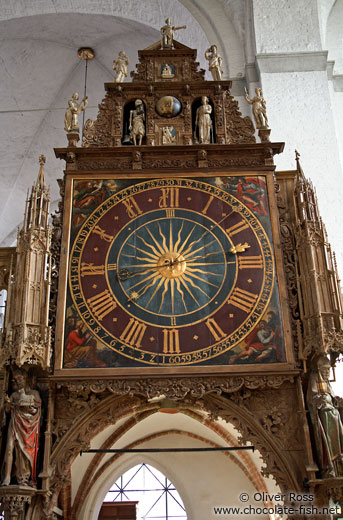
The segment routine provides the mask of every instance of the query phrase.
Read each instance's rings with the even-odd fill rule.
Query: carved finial
[[[39,163],[42,167],[44,165],[46,161],[46,158],[43,154],[39,156]]]
[[[295,157],[297,166],[298,178],[300,177],[301,178],[304,180],[305,180],[305,176],[300,163],[300,154],[296,149],[295,151]]]

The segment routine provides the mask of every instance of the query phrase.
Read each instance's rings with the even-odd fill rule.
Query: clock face
[[[96,207],[79,229],[71,250],[70,261],[69,287],[74,306],[89,332],[100,343],[118,354],[123,361],[121,366],[125,366],[125,359],[134,360],[136,365],[173,365],[214,364],[216,357],[232,349],[248,336],[260,320],[269,304],[273,288],[274,272],[273,254],[268,237],[260,221],[242,201],[217,186],[198,179],[156,179],[137,183],[111,195]]]

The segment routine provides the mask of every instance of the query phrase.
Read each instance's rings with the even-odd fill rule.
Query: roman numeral
[[[170,218],[175,217],[175,210],[173,209],[167,208],[166,211],[166,217]]]
[[[111,242],[114,237],[112,235],[106,234],[105,230],[99,227],[101,226],[96,225],[92,231],[94,233],[100,236],[100,238],[108,242]]]
[[[138,348],[140,348],[142,339],[144,334],[147,327],[142,323],[132,318],[131,318],[128,323],[126,327],[122,333],[120,339],[129,344]]]
[[[159,207],[162,208],[168,208],[166,207],[172,208],[179,207],[179,188],[170,187],[168,188],[161,188],[162,194],[160,198],[159,199]]]
[[[248,228],[249,228],[249,226],[246,222],[242,221],[241,221],[236,224],[226,229],[226,232],[231,236],[232,236]]]
[[[108,289],[86,300],[93,313],[100,321],[109,313],[117,307],[117,305]]]
[[[202,211],[202,214],[206,215],[207,211],[209,208],[214,198],[215,197],[211,196],[210,197],[207,203]]]
[[[87,276],[90,275],[101,275],[105,273],[105,267],[106,266],[102,265],[97,266],[92,263],[89,263],[81,262],[81,277]]]
[[[139,207],[137,203],[134,198],[135,197],[131,197],[127,199],[122,201],[126,208],[127,213],[130,218],[135,218],[137,215],[142,214],[142,210]]]
[[[176,329],[163,329],[163,353],[173,354],[176,353],[180,353],[179,335],[179,331]]]
[[[107,270],[117,270],[117,265],[116,263],[110,264],[111,263],[107,264]]]
[[[209,318],[205,323],[216,341],[218,341],[222,338],[226,336],[226,335],[213,318]]]
[[[254,294],[242,289],[236,287],[232,293],[227,303],[231,304],[240,309],[248,313],[254,306],[256,302],[258,295]]]
[[[239,256],[238,259],[238,263],[239,269],[247,269],[262,268],[263,266],[263,261],[261,255],[257,255],[259,256],[244,256],[246,257]]]

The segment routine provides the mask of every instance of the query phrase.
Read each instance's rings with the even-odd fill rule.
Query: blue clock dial
[[[215,226],[210,219],[195,212],[175,209],[172,217],[166,217],[166,212],[162,210],[153,211],[139,217],[125,226],[109,250],[108,264],[117,263],[117,273],[108,270],[109,284],[118,302],[126,308],[131,303],[129,310],[131,314],[151,323],[161,326],[170,325],[170,318],[174,317],[174,324],[181,326],[200,320],[217,310],[233,286],[237,269],[235,256],[229,252],[232,244],[222,229]]]

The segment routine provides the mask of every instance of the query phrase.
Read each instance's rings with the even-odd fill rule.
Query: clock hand
[[[193,257],[188,258],[186,257],[178,261],[179,256],[173,261],[169,264],[170,267],[176,264],[183,262],[192,262],[200,258],[205,258],[211,255],[222,253],[221,251],[213,251],[215,252],[210,252],[203,255],[200,255]],[[242,245],[240,242],[237,246],[232,246],[228,251],[224,251],[223,253],[225,256],[228,252],[229,253],[235,254],[246,251],[244,250],[250,247],[250,245],[246,242]]]
[[[130,271],[129,269],[123,268],[119,269],[117,273],[118,278],[122,280],[125,280],[138,274],[143,274],[152,270],[164,268],[168,267],[172,265],[171,260],[165,259],[165,264],[159,265],[154,265],[150,267],[146,267],[142,269],[135,271]]]

